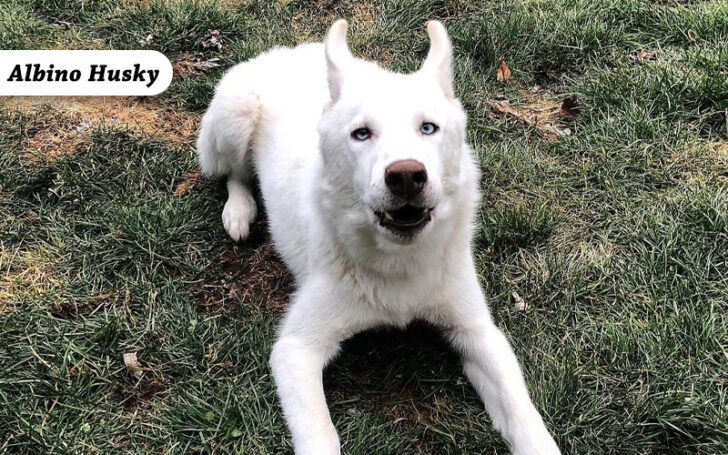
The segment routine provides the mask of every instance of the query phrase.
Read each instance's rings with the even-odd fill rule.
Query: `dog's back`
[[[275,48],[255,58],[237,65],[228,70],[215,89],[215,95],[203,119],[197,145],[202,171],[208,176],[224,176],[234,170],[239,161],[246,159],[249,146],[254,146],[266,136],[261,134],[267,126],[282,126],[281,119],[299,117],[300,131],[314,129],[320,113],[317,104],[322,107],[328,97],[323,49],[322,44],[305,44],[294,48]]]
[[[248,184],[257,173],[268,214],[270,230],[279,251],[290,268],[297,273],[302,273],[306,267],[305,234],[311,228],[312,208],[308,200],[318,140],[316,129],[321,112],[329,97],[326,81],[326,67],[323,46],[319,44],[304,44],[293,48],[276,48],[249,61],[238,64],[227,72],[217,87],[213,101],[203,119],[197,146],[202,172],[210,176],[223,176],[243,172],[239,177]],[[241,216],[251,223],[255,212],[254,201],[245,194],[251,214]],[[241,228],[241,239],[247,235],[247,229]]]

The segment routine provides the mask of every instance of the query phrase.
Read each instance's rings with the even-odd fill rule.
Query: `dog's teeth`
[[[385,212],[385,219],[389,220],[393,220],[393,218],[389,212]]]

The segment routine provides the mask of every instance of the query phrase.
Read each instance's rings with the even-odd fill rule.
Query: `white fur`
[[[420,71],[409,75],[397,74],[353,57],[346,46],[346,22],[337,20],[327,35],[326,43],[274,49],[227,71],[202,122],[198,146],[201,169],[208,175],[228,176],[229,197],[223,212],[223,225],[234,240],[245,239],[257,208],[247,186],[254,172],[259,178],[272,236],[279,252],[296,277],[297,290],[283,322],[271,356],[271,366],[297,455],[340,454],[340,444],[327,409],[322,384],[322,368],[336,355],[341,341],[364,329],[386,324],[404,326],[417,317],[440,326],[463,356],[465,369],[497,427],[518,455],[560,454],[530,398],[516,359],[505,337],[493,322],[479,285],[471,253],[473,214],[478,202],[478,171],[465,140],[466,117],[452,90],[451,45],[445,29],[438,21],[427,24],[432,46]],[[401,238],[380,225],[374,211],[393,208],[395,203],[384,182],[384,170],[392,161],[414,158],[425,165],[429,179],[418,203],[433,207],[431,222],[413,239]],[[350,133],[366,124],[374,133],[368,141],[355,141]],[[425,121],[440,125],[438,133],[423,136],[419,126]]]

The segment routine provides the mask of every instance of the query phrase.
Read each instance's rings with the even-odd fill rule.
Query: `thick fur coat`
[[[399,75],[352,56],[346,44],[346,21],[338,21],[330,28],[324,44],[304,44],[292,49],[279,47],[230,69],[219,84],[201,127],[197,150],[204,174],[227,177],[229,196],[222,214],[224,227],[234,240],[245,239],[257,209],[248,184],[258,176],[275,246],[295,277],[297,289],[284,319],[271,355],[271,366],[296,454],[340,454],[339,440],[328,411],[322,386],[322,368],[338,351],[340,342],[357,332],[385,324],[404,326],[414,319],[424,319],[442,328],[463,358],[465,371],[483,400],[496,428],[502,432],[516,455],[560,454],[530,398],[517,361],[503,333],[494,325],[476,275],[471,248],[474,212],[479,201],[477,165],[465,140],[466,116],[453,91],[451,43],[443,26],[435,21],[428,23],[431,48],[419,72]]]

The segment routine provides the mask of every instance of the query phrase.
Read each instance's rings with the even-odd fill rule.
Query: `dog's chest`
[[[341,281],[340,285],[346,288],[344,292],[351,297],[355,305],[384,323],[405,326],[414,319],[423,317],[436,302],[437,288],[440,281],[438,270],[429,270],[419,274],[396,276],[390,276],[358,270],[350,270],[346,279]]]

